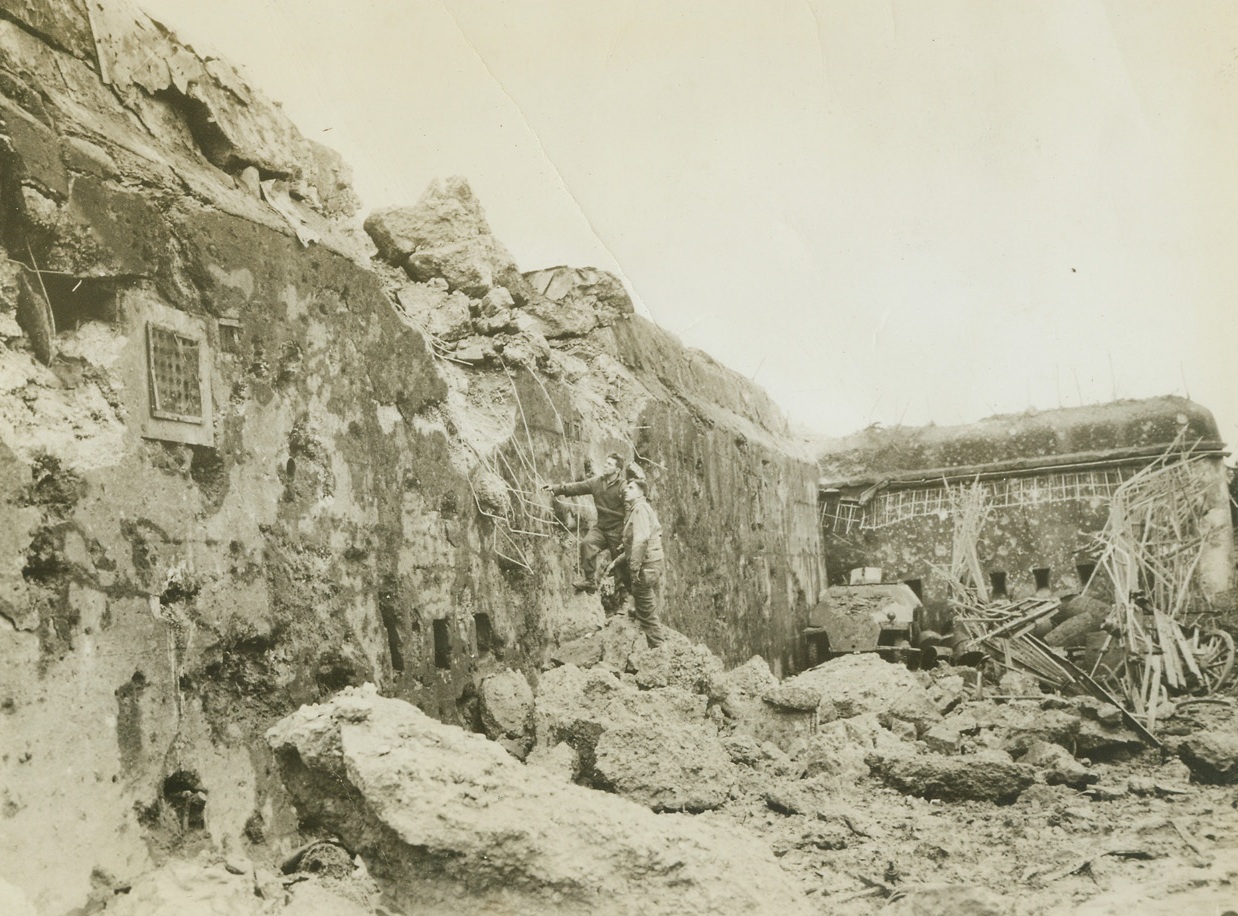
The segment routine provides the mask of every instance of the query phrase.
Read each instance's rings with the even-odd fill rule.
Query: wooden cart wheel
[[[1201,683],[1194,693],[1201,695],[1210,694],[1220,689],[1232,672],[1235,660],[1235,644],[1230,634],[1224,630],[1206,629],[1198,632],[1198,648],[1195,659],[1201,673]]]

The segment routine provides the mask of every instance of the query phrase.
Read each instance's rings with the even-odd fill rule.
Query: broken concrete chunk
[[[808,912],[803,898],[788,882],[765,846],[734,825],[721,829],[699,820],[662,817],[620,798],[562,782],[537,767],[523,765],[480,736],[435,721],[405,702],[379,697],[370,687],[348,689],[325,705],[301,708],[267,733],[300,817],[336,834],[363,857],[383,886],[387,907],[410,912],[457,912],[463,899],[474,912],[595,912],[639,889],[642,912],[654,914],[708,914],[738,911]]]
[[[609,272],[593,268],[573,268],[560,266],[531,272],[524,275],[533,290],[546,300],[561,304],[565,303],[591,313],[599,325],[606,326],[634,314],[635,308],[620,279]]]
[[[541,297],[535,297],[525,304],[524,313],[531,320],[534,327],[548,339],[555,339],[586,336],[600,325],[597,316],[591,309],[570,299],[559,302],[555,302]]]
[[[478,692],[481,723],[487,736],[493,739],[504,737],[522,739],[531,734],[533,721],[533,693],[525,676],[519,672],[509,669],[482,679]]]
[[[550,364],[550,349],[544,338],[539,335],[532,335],[522,332],[511,336],[496,338],[494,348],[496,352],[501,354],[502,361],[510,367],[519,365],[545,374]]]
[[[922,733],[942,717],[928,692],[912,672],[903,666],[890,664],[874,654],[854,654],[839,657],[784,682],[784,686],[809,687],[819,692],[822,698],[818,713],[823,721],[839,718],[847,718],[869,712],[875,713],[883,724],[897,718],[911,723]]]
[[[1035,772],[1032,767],[1014,762],[1009,755],[998,751],[983,751],[975,754],[949,757],[931,753],[920,755],[903,754],[892,756],[875,755],[869,758],[873,771],[892,787],[904,793],[931,799],[991,801],[997,803],[1009,803],[1034,782]]]
[[[766,790],[763,794],[764,801],[769,808],[777,813],[789,815],[802,815],[812,811],[812,803],[805,793],[796,786],[785,783],[778,783]]]
[[[1124,781],[1115,783],[1103,783],[1099,782],[1088,787],[1085,794],[1098,801],[1110,801],[1122,798],[1129,794],[1129,784]]]
[[[800,767],[800,775],[805,778],[826,777],[840,784],[845,784],[870,774],[866,759],[872,751],[852,739],[841,723],[831,723],[831,725],[809,739],[806,748],[793,758]]]
[[[488,336],[492,336],[502,333],[513,331],[518,329],[513,311],[509,309],[492,313],[489,317],[476,319],[474,323],[478,333]]]
[[[468,297],[458,293],[448,293],[429,284],[410,284],[400,288],[397,293],[397,299],[401,307],[416,325],[443,341],[450,342],[460,341],[473,334],[474,330],[470,314]]]
[[[510,254],[493,236],[480,205],[465,179],[454,177],[432,182],[415,206],[375,210],[366,220],[364,226],[384,260],[404,267],[413,279],[424,280],[440,276],[450,287],[479,298],[497,285],[506,288],[516,304],[523,304],[533,292],[518,270]]]
[[[728,671],[721,677],[721,682],[728,696],[739,698],[759,699],[769,690],[780,683],[772,673],[766,660],[759,655],[755,655],[746,662]]]
[[[938,668],[930,672],[931,682],[926,689],[931,699],[936,705],[939,712],[946,714],[957,706],[962,700],[966,693],[966,684],[962,676],[949,673],[949,668]]]
[[[1232,722],[1195,733],[1182,741],[1178,748],[1179,755],[1189,768],[1196,781],[1204,783],[1225,785],[1238,783],[1238,730]]]
[[[1044,741],[1035,741],[1019,761],[1033,767],[1044,776],[1045,782],[1050,785],[1064,785],[1078,789],[1099,781],[1099,775],[1086,767],[1077,760],[1065,749],[1059,745]]]
[[[757,767],[764,757],[761,743],[751,736],[744,734],[735,734],[720,738],[722,745],[732,762],[738,765],[753,768]]]
[[[692,693],[708,694],[712,686],[722,673],[722,662],[704,645],[693,645],[681,637],[677,639],[669,639],[660,646],[636,653],[631,659],[636,675],[637,686],[648,688],[675,686]]]
[[[1086,718],[1080,720],[1078,733],[1074,740],[1074,750],[1076,754],[1093,758],[1113,758],[1137,753],[1143,749],[1145,745],[1138,735],[1131,729],[1122,724],[1120,716],[1114,723],[1108,724]]]
[[[317,191],[318,207],[326,216],[341,218],[353,216],[360,209],[361,203],[353,188],[352,169],[337,151],[313,140],[308,140],[308,147],[310,154],[310,187]]]
[[[1071,749],[1075,747],[1075,740],[1080,730],[1080,718],[1069,711],[1060,709],[1046,709],[1034,701],[1013,701],[1000,704],[977,702],[966,703],[957,709],[955,715],[964,714],[974,721],[983,738],[988,737],[994,740],[985,743],[1004,749],[1015,755],[1024,754],[1035,742],[1046,741]]]
[[[598,631],[563,644],[552,651],[550,655],[550,662],[555,666],[572,665],[581,668],[590,668],[600,663],[604,656],[604,645],[602,632]]]
[[[455,349],[450,355],[453,360],[471,365],[481,365],[496,360],[496,351],[492,340],[482,337],[471,337],[458,343]]]
[[[620,726],[607,730],[597,742],[593,781],[598,787],[607,789],[656,811],[701,811],[716,808],[725,803],[738,775],[729,757],[713,730],[703,725],[688,725],[653,720],[637,724]]]
[[[632,670],[632,660],[636,653],[647,649],[647,642],[642,629],[636,621],[625,614],[616,614],[608,620],[602,630],[603,657],[600,663],[619,673]]]
[[[979,729],[974,717],[964,713],[952,715],[935,724],[924,734],[923,739],[931,751],[944,754],[956,754],[960,752],[965,736],[974,734]]]
[[[1036,697],[1042,694],[1039,679],[1030,673],[1016,670],[1007,670],[1002,675],[999,682],[999,690],[1002,694],[1010,696],[1025,696]]]
[[[747,733],[761,741],[771,742],[785,752],[790,750],[795,743],[811,734],[815,721],[815,713],[781,709],[764,702],[763,695],[779,686],[766,661],[757,655],[747,662],[716,678],[710,690],[717,700],[721,710],[732,722],[736,731]]]
[[[510,292],[503,286],[490,288],[477,304],[475,318],[489,318],[514,308],[515,304]]]
[[[451,290],[459,291],[471,297],[483,296],[494,284],[494,275],[488,257],[474,245],[467,243],[459,243],[454,245],[411,253],[404,263],[405,269],[411,279],[422,282],[437,278],[445,280]]]
[[[655,690],[640,690],[622,682],[611,670],[599,666],[584,671],[571,664],[550,670],[541,676],[536,694],[535,729],[537,744],[546,748],[563,741],[569,744],[580,754],[582,770],[587,774],[591,771],[596,744],[605,731],[616,726],[640,724],[648,719],[680,724],[702,724],[706,717],[706,698],[672,687]]]
[[[573,783],[579,774],[580,766],[579,756],[571,746],[565,743],[561,743],[549,748],[535,747],[525,760],[527,765],[540,768],[558,781],[564,783]]]
[[[815,688],[791,684],[781,684],[764,693],[763,700],[772,706],[794,711],[810,712],[816,710],[822,700],[821,692]]]

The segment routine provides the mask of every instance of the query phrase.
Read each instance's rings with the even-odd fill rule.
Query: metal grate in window
[[[200,342],[153,323],[147,323],[148,369],[151,398],[151,416],[158,418],[198,424],[203,423],[203,408],[200,375]]]

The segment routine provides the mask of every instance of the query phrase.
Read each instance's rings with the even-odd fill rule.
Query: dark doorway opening
[[[434,656],[435,667],[441,669],[451,669],[451,656],[450,637],[447,619],[437,619],[433,621]]]

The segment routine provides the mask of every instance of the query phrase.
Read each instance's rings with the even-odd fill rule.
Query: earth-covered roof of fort
[[[874,426],[854,434],[821,442],[817,456],[823,484],[850,484],[909,476],[917,472],[1027,470],[1159,454],[1169,448],[1184,429],[1184,446],[1213,454],[1223,448],[1214,417],[1206,408],[1183,397],[1165,396],[1139,400],[1122,400],[1098,405],[993,416],[973,424],[951,426],[889,427]]]

